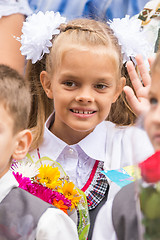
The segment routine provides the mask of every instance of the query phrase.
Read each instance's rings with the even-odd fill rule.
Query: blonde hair
[[[129,105],[124,92],[122,90],[122,92],[119,96],[115,103],[112,104],[109,115],[108,114],[107,120],[108,120],[114,123],[119,126],[133,125],[136,121],[137,117],[136,115],[131,108],[130,105]],[[122,77],[123,75],[126,79],[126,85],[131,87],[133,90],[134,92],[134,89],[130,79],[126,68],[125,65],[123,65],[122,70]]]
[[[6,65],[0,64],[0,104],[3,104],[6,110],[13,119],[14,123],[14,126],[13,133],[15,133],[28,127],[29,113],[30,113],[31,99],[30,91],[28,83],[17,71]]]
[[[70,21],[66,24],[62,24],[60,27],[60,34],[57,36],[53,36],[52,42],[53,44],[50,50],[50,53],[45,55],[41,61],[39,61],[33,65],[29,60],[26,70],[26,75],[30,82],[32,95],[32,105],[30,117],[29,127],[32,128],[33,134],[33,140],[31,148],[33,149],[37,147],[42,141],[44,128],[44,124],[46,120],[49,115],[53,110],[53,100],[48,99],[41,85],[40,80],[40,72],[44,70],[47,71],[50,76],[52,76],[61,62],[63,55],[68,49],[73,48],[78,48],[82,46],[94,49],[94,47],[96,52],[96,46],[104,47],[104,52],[110,54],[115,61],[117,67],[117,71],[119,78],[121,77],[122,61],[121,48],[118,43],[118,41],[113,32],[111,28],[105,23],[91,19],[82,19],[77,19]],[[112,51],[109,50],[112,49]]]

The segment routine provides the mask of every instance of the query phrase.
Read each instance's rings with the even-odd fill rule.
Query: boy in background
[[[0,65],[0,239],[7,240],[15,240],[22,239],[31,240],[35,239],[40,240],[45,239],[49,240],[54,239],[58,240],[67,239],[78,240],[76,226],[72,220],[62,211],[45,202],[22,189],[18,187],[18,183],[10,170],[9,171],[13,159],[20,160],[24,158],[30,146],[32,139],[32,134],[27,128],[31,102],[31,97],[28,84],[22,76],[16,71],[5,65]]]

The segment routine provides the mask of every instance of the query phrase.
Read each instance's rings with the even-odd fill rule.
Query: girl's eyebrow
[[[65,74],[65,72],[61,74],[61,77],[71,78],[76,80],[77,78],[77,80],[82,78],[76,75],[76,77],[73,72],[73,74],[69,73],[66,72]],[[112,76],[108,75],[106,75],[106,76],[98,78],[95,78],[96,81],[103,81],[101,82],[112,81],[113,80]]]
[[[70,78],[75,79],[79,79],[80,77],[73,75],[75,74],[66,73],[62,73],[61,76],[62,77]]]
[[[155,94],[157,93],[152,90],[149,90],[148,95],[149,96],[157,95]]]
[[[148,97],[152,96],[153,94],[150,90],[148,93]]]
[[[105,76],[107,77],[99,78],[97,80],[99,83],[100,81],[103,82],[113,81],[113,80],[111,76]]]

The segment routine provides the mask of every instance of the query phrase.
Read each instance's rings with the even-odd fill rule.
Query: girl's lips
[[[78,109],[70,109],[71,112],[79,114],[92,114],[96,112],[97,111],[92,110]]]

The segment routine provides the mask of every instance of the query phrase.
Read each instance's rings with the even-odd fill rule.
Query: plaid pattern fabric
[[[89,186],[84,192],[85,193],[87,197],[88,207],[89,210],[93,209],[101,202],[105,195],[106,191],[108,191],[108,187],[109,185],[107,180],[104,174],[101,173],[101,172],[103,169],[104,163],[99,161],[97,162],[99,162],[93,178]],[[90,181],[90,180],[91,179],[87,180]]]

